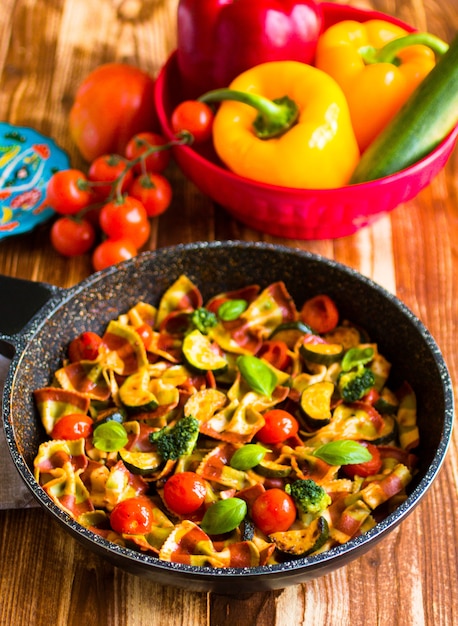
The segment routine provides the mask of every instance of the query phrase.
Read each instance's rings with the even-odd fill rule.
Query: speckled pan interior
[[[5,387],[4,406],[5,433],[15,463],[23,479],[41,504],[80,541],[118,566],[162,583],[206,591],[213,590],[222,593],[247,593],[264,589],[280,588],[317,577],[345,564],[367,551],[409,514],[428,489],[440,468],[450,440],[453,417],[453,392],[448,370],[436,343],[422,323],[394,296],[356,272],[332,261],[305,252],[271,244],[239,242],[216,242],[181,245],[144,254],[115,268],[96,274],[69,290],[57,290],[22,332],[12,339],[16,351]],[[419,469],[407,501],[384,521],[365,535],[327,553],[274,566],[253,568],[249,570],[218,570],[163,563],[154,558],[111,544],[82,528],[53,504],[34,480],[30,469],[39,444],[45,438],[34,409],[31,391],[47,384],[61,361],[67,344],[76,335],[84,330],[101,331],[109,321],[141,299],[156,304],[166,288],[182,273],[196,282],[205,297],[251,283],[265,285],[282,279],[298,305],[314,294],[325,292],[335,299],[343,316],[364,327],[393,365],[393,386],[407,378],[417,394],[421,444]]]

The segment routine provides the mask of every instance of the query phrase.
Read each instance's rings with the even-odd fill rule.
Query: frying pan
[[[3,416],[6,440],[14,463],[21,477],[41,506],[76,539],[89,549],[107,559],[114,565],[162,584],[184,587],[191,590],[235,594],[282,588],[307,581],[327,573],[362,555],[382,539],[410,513],[426,493],[441,467],[450,440],[453,418],[453,391],[447,367],[436,343],[426,328],[402,302],[379,286],[348,267],[307,252],[268,243],[227,241],[184,244],[147,253],[91,276],[70,289],[61,289],[50,285],[0,277],[0,352],[12,360],[4,387]],[[255,282],[263,286],[282,279],[297,304],[318,293],[328,293],[337,303],[342,315],[365,328],[384,354],[393,364],[391,385],[395,388],[406,378],[417,393],[419,423],[421,439],[419,467],[406,500],[391,514],[367,533],[325,553],[276,565],[242,569],[217,569],[162,562],[155,558],[111,543],[79,525],[55,505],[33,478],[33,460],[45,435],[37,417],[32,397],[33,390],[48,384],[63,358],[69,341],[84,330],[102,332],[109,321],[125,311],[140,299],[156,304],[167,287],[183,272],[197,284],[205,297]]]

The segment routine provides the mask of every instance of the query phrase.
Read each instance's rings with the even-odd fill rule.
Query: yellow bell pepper
[[[213,127],[213,139],[216,152],[229,169],[237,174],[256,181],[293,188],[329,188],[342,186],[347,183],[360,157],[345,97],[337,83],[325,73],[309,65],[293,61],[280,61],[261,64],[244,72],[232,82],[229,89],[219,89],[203,95],[199,100],[209,103],[223,101],[216,114]]]
[[[409,33],[398,26],[383,20],[370,20],[364,23],[351,20],[344,20],[328,28],[319,38],[316,53],[316,66],[330,75],[336,80],[344,92],[348,102],[352,123],[362,153],[399,110],[420,83],[436,64],[435,53],[442,55],[449,48],[444,42],[428,33]]]

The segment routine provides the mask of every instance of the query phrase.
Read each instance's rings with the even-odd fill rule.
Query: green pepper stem
[[[208,92],[197,99],[206,103],[218,102],[230,100],[239,102],[249,105],[258,111],[258,115],[253,123],[253,129],[257,137],[261,139],[268,139],[280,136],[289,130],[296,123],[299,113],[299,109],[296,103],[287,96],[273,100],[267,98],[258,94],[230,89],[219,89]]]
[[[359,51],[363,59],[366,64],[381,63],[396,63],[397,55],[399,52],[409,46],[421,44],[427,46],[435,53],[440,56],[446,53],[449,47],[448,44],[436,36],[429,33],[412,33],[410,34],[390,41],[386,45],[379,49],[369,46],[362,47]]]

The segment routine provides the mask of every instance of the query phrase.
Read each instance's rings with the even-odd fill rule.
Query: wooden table
[[[5,625],[141,625],[159,626],[230,625],[373,625],[457,625],[458,589],[457,543],[458,437],[455,433],[444,467],[424,501],[406,521],[370,553],[347,566],[316,581],[275,592],[256,593],[244,600],[163,587],[120,571],[82,548],[39,508],[0,510],[0,624]],[[175,45],[177,0],[96,0],[2,0],[0,11],[0,119],[49,134],[68,151],[74,166],[83,165],[68,135],[68,113],[76,87],[89,71],[104,61],[121,60],[137,64],[155,75]],[[453,377],[458,375],[456,340],[458,313],[457,273],[458,267],[458,153],[456,149],[445,170],[416,198],[369,227],[346,239],[318,241],[280,240],[246,228],[200,194],[173,166],[168,173],[174,185],[174,201],[169,211],[154,221],[149,249],[198,240],[244,239],[279,242],[321,254],[352,266],[394,292],[424,321],[440,345]],[[28,234],[10,238],[0,242],[0,273],[69,287],[91,273],[89,256],[70,260],[60,257],[49,245],[49,223]],[[377,8],[450,41],[458,29],[457,0],[371,0],[352,4]],[[141,7],[138,21],[126,20]]]

